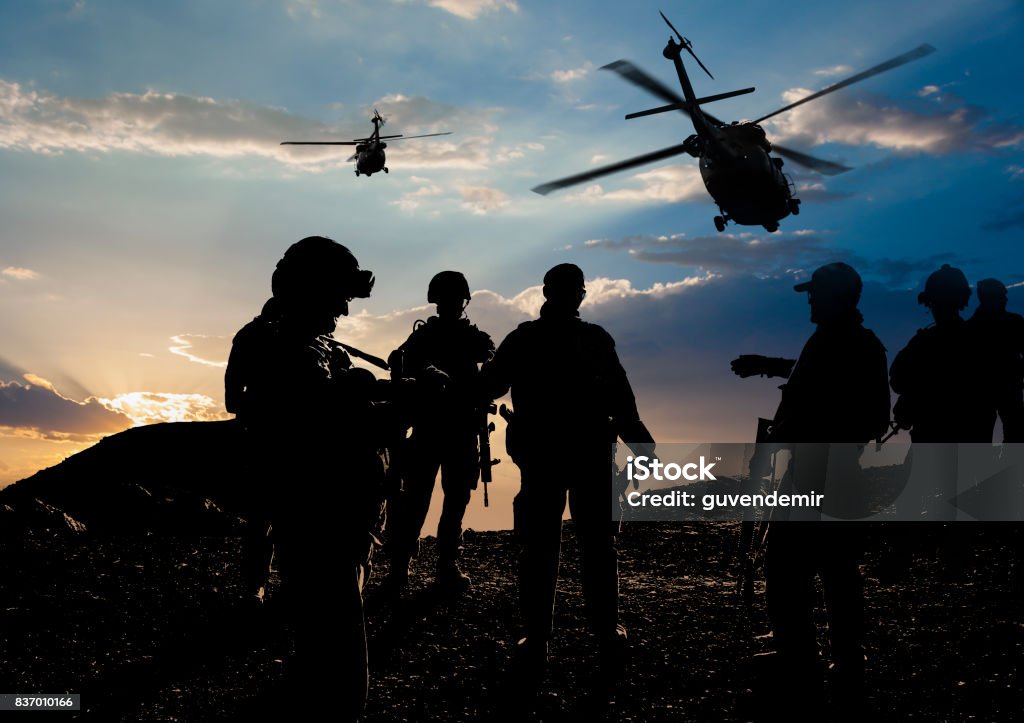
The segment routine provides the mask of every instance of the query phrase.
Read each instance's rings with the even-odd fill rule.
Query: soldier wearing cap
[[[263,518],[273,524],[276,562],[282,585],[275,595],[285,618],[294,626],[295,652],[286,663],[287,705],[317,711],[324,691],[334,691],[332,709],[344,720],[355,720],[363,709],[367,686],[366,648],[361,589],[368,565],[374,527],[380,514],[383,471],[377,448],[383,422],[373,400],[377,393],[373,376],[352,367],[349,357],[330,336],[339,317],[347,314],[351,299],[369,297],[374,280],[347,248],[326,237],[307,237],[291,246],[278,263],[272,278],[273,301],[235,337],[226,382],[230,405],[245,426],[247,461]]]
[[[733,362],[734,371],[742,377],[761,372],[788,377],[771,431],[771,442],[787,446],[793,452],[788,474],[797,493],[825,492],[825,512],[831,503],[841,512],[850,508],[850,490],[826,485],[826,477],[841,484],[856,472],[857,447],[885,433],[889,419],[886,350],[874,333],[864,327],[858,306],[863,284],[855,269],[839,261],[818,268],[809,281],[794,286],[795,292],[807,292],[811,322],[817,326],[795,363],[770,359],[758,370],[758,357],[742,357]],[[822,715],[823,695],[821,665],[814,620],[816,574],[822,579],[828,620],[835,706],[853,708],[864,703],[863,590],[858,561],[861,546],[854,530],[838,523],[773,519],[768,535],[765,571],[767,605],[787,690],[778,691],[781,702],[795,715]],[[834,497],[845,497],[844,504],[834,504]],[[836,479],[837,464],[842,468],[841,479]]]
[[[540,318],[522,323],[506,337],[482,372],[487,396],[493,400],[510,390],[516,415],[507,432],[517,438],[515,460],[521,471],[521,489],[514,502],[516,534],[521,543],[519,585],[526,635],[518,647],[525,684],[536,687],[545,674],[553,618],[563,515],[567,498],[580,547],[583,594],[588,623],[599,644],[602,678],[608,691],[624,651],[627,631],[618,622],[618,579],[614,534],[617,527],[611,516],[612,444],[616,438],[653,449],[653,439],[639,418],[636,401],[610,335],[600,326],[580,320],[578,310],[586,294],[583,272],[574,264],[559,264],[545,273]]]
[[[494,345],[489,335],[472,325],[464,313],[471,299],[468,282],[462,272],[442,271],[432,278],[428,286],[427,301],[436,305],[437,315],[417,322],[411,335],[392,355],[392,366],[400,368],[403,375],[420,380],[425,389],[414,412],[413,429],[403,460],[403,487],[392,519],[388,545],[391,564],[388,585],[399,589],[407,583],[410,563],[428,510],[437,474],[440,469],[444,501],[437,533],[438,554],[436,582],[457,591],[469,588],[470,578],[459,569],[458,562],[463,519],[479,474],[478,434],[483,419],[477,397],[479,365],[493,357]]]
[[[1024,316],[1006,310],[1008,295],[1006,286],[997,279],[988,278],[977,282],[978,307],[967,323],[980,343],[981,362],[990,378],[997,412],[1002,424],[1004,443],[1024,442],[1024,394]]]

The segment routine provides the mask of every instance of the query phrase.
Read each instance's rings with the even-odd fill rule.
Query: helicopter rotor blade
[[[824,175],[837,175],[852,170],[851,168],[837,163],[817,158],[801,152],[777,145],[773,143],[772,146],[774,152],[800,165]]]
[[[696,55],[692,49],[690,41],[686,40],[685,48],[698,64],[701,68],[711,79],[714,79],[713,75],[710,72],[704,65]]]
[[[348,158],[347,158],[345,162],[350,162],[354,161],[358,159],[359,155],[358,153],[355,153]]]
[[[439,136],[450,135],[453,133],[451,132],[442,132],[440,133],[435,133],[427,134],[412,136],[399,136],[395,138],[406,139],[419,138]]]
[[[646,90],[656,96],[669,103],[686,105],[686,101],[675,92],[627,60],[618,60],[601,67],[616,73],[628,81]]]
[[[603,176],[661,160],[685,153],[685,146],[680,144],[629,159],[540,185],[530,190],[542,195],[546,195],[556,190],[575,185]]]
[[[753,123],[758,123],[781,113],[835,91],[884,72],[929,55],[937,49],[928,44],[923,44],[915,49],[868,69],[786,106],[754,120]]]
[[[282,145],[357,145],[358,141],[287,141],[279,143]]]
[[[713,80],[713,76],[692,50],[692,44],[688,39],[683,37],[679,32],[663,13],[659,9],[659,14],[668,25],[677,37],[680,43],[694,59],[705,73]]]
[[[643,111],[626,114],[625,119],[632,119],[674,110],[681,110],[688,111],[688,103],[685,107],[675,103]],[[755,88],[754,87],[718,94],[697,99],[695,104],[700,105],[712,102],[754,92]]]

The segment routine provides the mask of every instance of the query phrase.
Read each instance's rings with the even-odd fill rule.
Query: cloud
[[[107,408],[96,397],[90,397],[83,402],[78,402],[61,395],[51,383],[35,375],[24,374],[27,385],[16,381],[0,382],[0,426],[4,433],[55,441],[75,441],[92,440],[100,436],[121,431],[133,425],[131,420],[125,415]]]
[[[528,142],[510,146],[503,146],[497,149],[495,153],[495,161],[502,163],[523,158],[529,151],[542,151],[545,147],[543,144],[535,142]]]
[[[940,86],[931,84],[930,85],[926,85],[917,91],[917,95],[920,97],[926,97],[933,94],[937,93],[941,90]]]
[[[396,205],[404,211],[414,211],[422,206],[427,199],[441,195],[443,191],[441,187],[421,179],[422,185],[414,191],[410,191],[402,194],[398,200],[390,202],[392,205]]]
[[[774,356],[796,356],[814,327],[809,322],[805,295],[793,293],[793,277],[761,278],[736,272],[728,276],[709,273],[683,275],[668,283],[637,287],[627,279],[589,278],[581,317],[605,327],[616,340],[618,352],[637,395],[640,411],[659,441],[752,441],[757,417],[769,415],[778,403],[778,380],[739,380],[729,371],[729,361],[740,353],[762,353]],[[869,280],[861,306],[869,322],[890,349],[900,349],[924,322],[914,291],[890,290]],[[409,336],[415,320],[429,317],[433,308],[422,306],[381,315],[361,314],[340,320],[336,337],[384,357]],[[539,284],[507,296],[483,289],[475,292],[467,311],[471,320],[499,343],[517,324],[536,317],[544,298]],[[500,421],[494,447],[500,450],[502,427]]]
[[[474,20],[484,14],[507,10],[514,13],[519,12],[519,7],[515,0],[427,0],[428,5],[442,9],[459,17],[470,20]]]
[[[1024,227],[1024,199],[1017,199],[1016,202],[1011,204],[997,214],[996,218],[983,224],[982,229],[989,231],[1003,231],[1020,227]]]
[[[803,201],[811,201],[815,203],[820,203],[840,200],[851,197],[854,194],[847,192],[842,192],[830,191],[822,180],[820,176],[815,176],[813,180],[796,179],[796,196]]]
[[[942,154],[970,150],[990,150],[1020,146],[1024,141],[1024,127],[995,122],[989,111],[976,106],[960,105],[953,99],[915,109],[901,107],[893,101],[875,96],[835,93],[798,107],[771,120],[777,129],[772,140],[806,146],[834,142],[858,146],[869,145],[897,151]],[[791,89],[782,95],[789,104],[813,92],[805,89]]]
[[[21,381],[24,377],[25,371],[5,358],[0,355],[0,382],[5,381]]]
[[[942,263],[963,264],[973,263],[977,260],[946,253],[916,259],[866,258],[848,249],[831,245],[827,233],[808,229],[766,235],[747,232],[690,237],[685,234],[628,236],[618,239],[593,239],[583,242],[587,249],[624,250],[634,259],[655,263],[671,264],[694,269],[706,274],[742,275],[761,278],[798,279],[807,276],[818,266],[842,259],[857,268],[861,274],[879,279],[889,286],[904,288],[918,283],[922,276],[939,267]]]
[[[485,215],[501,209],[509,205],[509,200],[507,194],[498,189],[488,187],[459,185],[458,189],[463,199],[462,206],[470,211],[475,215]]]
[[[334,126],[291,114],[287,110],[235,101],[150,90],[140,94],[120,92],[101,98],[69,98],[0,79],[0,147],[52,155],[70,151],[109,153],[120,151],[168,156],[209,156],[219,158],[252,157],[270,159],[298,168],[319,172],[328,167],[345,166],[348,153],[331,146],[280,146],[282,140],[347,140],[366,133],[362,124],[370,113],[354,113]],[[403,125],[398,131],[407,135],[458,129],[458,137],[415,140],[407,144],[391,144],[389,148],[408,167],[484,168],[491,161],[490,148],[496,129],[488,120],[497,110],[469,110],[434,102],[426,98],[389,95],[377,100],[387,116]]]
[[[592,204],[609,202],[636,203],[646,203],[657,202],[668,203],[695,200],[704,200],[708,197],[698,169],[694,164],[664,166],[633,175],[624,183],[632,183],[634,187],[620,188],[606,192],[601,184],[596,183],[585,186],[582,190],[561,195],[561,199],[569,203]]]
[[[594,68],[594,64],[588,60],[580,67],[563,70],[555,70],[550,75],[551,80],[558,83],[567,83],[581,79],[590,73]]]
[[[121,393],[111,398],[101,398],[97,400],[104,407],[130,419],[134,426],[164,422],[204,421],[215,421],[229,418],[223,407],[208,396],[200,394],[141,392]]]
[[[827,68],[819,69],[814,71],[814,75],[828,77],[852,73],[853,69],[852,66],[841,64]]]
[[[10,266],[0,270],[0,275],[20,281],[27,281],[39,279],[40,274],[32,269]]]
[[[186,358],[191,362],[213,367],[222,368],[227,367],[227,358],[230,351],[231,336],[216,336],[193,334],[183,334],[170,337],[175,346],[169,347],[168,352]]]

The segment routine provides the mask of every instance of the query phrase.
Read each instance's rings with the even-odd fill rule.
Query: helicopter
[[[682,97],[625,59],[602,66],[669,103],[662,106],[625,115],[626,120],[676,110],[690,116],[695,131],[683,143],[543,184],[531,190],[542,195],[603,176],[685,153],[699,159],[699,168],[704,185],[721,212],[713,218],[717,232],[723,232],[730,221],[743,225],[761,225],[769,232],[778,231],[780,219],[800,213],[800,199],[796,198],[792,180],[782,170],[783,158],[822,174],[835,175],[852,169],[845,166],[771,143],[760,125],[763,121],[810,101],[855,83],[925,56],[936,50],[925,44],[752,121],[725,123],[701,109],[704,104],[754,92],[754,87],[698,98],[682,62],[682,50],[688,52],[707,75],[714,78],[693,51],[691,42],[682,36],[663,13],[659,13],[673,33],[663,51],[663,56],[673,62],[683,93]]]
[[[351,141],[284,141],[280,145],[356,145],[354,154],[346,160],[356,162],[355,176],[369,176],[382,170],[388,174],[385,151],[387,144],[384,140],[421,138],[437,136],[450,135],[451,132],[434,133],[414,136],[405,136],[401,134],[380,136],[380,128],[387,122],[375,107],[373,116],[370,120],[375,127],[370,137],[355,139]]]

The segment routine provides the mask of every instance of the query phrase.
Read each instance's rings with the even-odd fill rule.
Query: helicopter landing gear
[[[360,172],[359,170],[355,170],[355,174],[357,177],[360,176]]]
[[[722,216],[715,216],[713,220],[717,231],[721,233],[725,231],[726,223],[726,219]]]
[[[383,170],[386,174],[389,173],[389,169],[385,166],[384,168],[383,166]]]
[[[799,215],[800,211],[800,199],[791,198],[788,202],[789,211],[791,215]]]
[[[773,233],[779,229],[779,225],[776,221],[762,225],[768,233]]]

